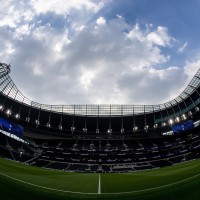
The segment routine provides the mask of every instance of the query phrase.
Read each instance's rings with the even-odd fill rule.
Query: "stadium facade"
[[[149,169],[170,165],[188,160],[199,158],[200,140],[199,128],[200,120],[200,69],[195,75],[183,92],[176,98],[163,104],[153,105],[47,105],[38,103],[31,100],[23,95],[12,80],[10,76],[10,66],[4,63],[0,63],[0,116],[1,144],[0,155],[32,165],[70,171],[110,172],[133,171]],[[17,140],[12,137],[14,135]]]

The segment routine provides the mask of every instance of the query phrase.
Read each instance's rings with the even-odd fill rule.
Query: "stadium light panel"
[[[29,122],[30,120],[30,118],[28,117],[26,117],[26,121]]]
[[[188,119],[187,118],[185,114],[184,114],[181,116],[182,120]]]
[[[158,124],[154,124],[154,128],[157,128],[158,126]]]
[[[199,107],[195,107],[195,111],[198,112],[200,111],[200,108]]]
[[[46,126],[49,128],[51,127],[51,124],[49,123],[48,122]]]
[[[119,131],[122,133],[124,133],[124,129],[123,128]]]
[[[75,131],[75,127],[73,125],[71,128],[72,133],[73,132]]]
[[[111,134],[112,133],[112,129],[108,129],[107,132],[107,133]]]
[[[178,117],[176,117],[175,120],[177,123],[180,122],[180,118]]]
[[[59,127],[59,130],[62,130],[62,125],[59,125],[58,129]]]
[[[7,115],[11,115],[11,110],[8,109],[6,112]]]
[[[171,125],[174,123],[173,120],[174,119],[169,119],[168,123]]]
[[[149,127],[147,124],[144,128],[144,130],[146,130],[147,131]]]
[[[188,113],[188,116],[192,116],[192,112],[190,110]]]
[[[138,130],[138,127],[136,125],[133,129],[134,132]]]
[[[0,109],[2,112],[3,108],[3,107],[4,106],[0,105]]]
[[[83,128],[83,133],[87,133],[87,128]]]
[[[96,133],[99,133],[99,129],[96,129]]]
[[[20,117],[19,113],[18,115],[17,113],[15,116],[16,119],[19,119]]]
[[[35,120],[36,125],[39,125],[40,124],[39,120]]]

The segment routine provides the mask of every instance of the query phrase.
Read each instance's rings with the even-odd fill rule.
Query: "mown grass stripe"
[[[18,179],[10,176],[3,173],[0,173],[0,175],[4,176],[11,179],[25,184],[36,187],[44,189],[49,190],[60,192],[75,194],[91,195],[98,194],[96,193],[87,193],[81,192],[69,191],[57,189],[48,187],[42,186],[35,184],[34,184],[24,181]]]

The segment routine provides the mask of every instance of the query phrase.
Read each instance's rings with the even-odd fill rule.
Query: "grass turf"
[[[101,194],[97,194],[99,185],[99,174],[81,173],[73,173],[49,170],[28,166],[18,163],[0,158],[0,198],[4,200],[19,199],[26,198],[30,200],[35,199],[40,200],[49,199],[47,200],[59,199],[57,200],[68,199],[72,200],[79,199],[126,199],[126,200],[133,199],[144,200],[148,199],[156,200],[160,199],[165,200],[175,199],[177,200],[190,199],[195,200],[200,199],[200,160],[197,160],[169,167],[159,169],[133,173],[109,174],[100,174],[101,186]]]

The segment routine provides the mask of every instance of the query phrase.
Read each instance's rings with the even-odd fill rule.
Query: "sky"
[[[0,0],[0,62],[11,64],[11,77],[20,91],[30,99],[43,104],[127,104],[144,105],[157,104],[166,102],[178,96],[185,88],[199,68],[200,64],[200,0],[104,0]]]

